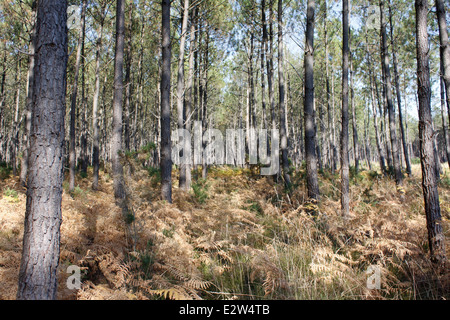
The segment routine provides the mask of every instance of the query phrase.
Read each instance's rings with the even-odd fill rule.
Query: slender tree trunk
[[[360,155],[359,157],[358,138],[357,126],[356,111],[356,107],[354,101],[354,92],[353,73],[353,69],[352,54],[350,51],[349,55],[350,65],[350,90],[351,98],[352,122],[353,140],[354,154],[355,171],[359,173],[359,161]]]
[[[130,151],[131,149],[131,129],[130,125],[131,111],[132,105],[133,87],[131,79],[132,68],[133,64],[133,44],[132,40],[133,24],[133,11],[134,7],[132,2],[130,2],[130,8],[128,8],[128,22],[127,27],[125,27],[128,39],[126,48],[124,48],[125,52],[125,77],[124,81],[125,95],[125,115],[123,121],[123,134],[124,146],[125,150]]]
[[[440,86],[440,95],[441,99],[440,103],[441,109],[442,124],[444,136],[445,148],[445,152],[447,159],[448,164],[450,169],[450,139],[448,131],[448,125],[445,113],[446,102],[445,93],[445,86],[443,76],[443,67],[442,58],[441,60],[441,65]]]
[[[184,115],[185,127],[190,133],[192,128],[191,121],[192,117],[192,113],[193,83],[195,75],[195,71],[194,66],[195,62],[194,60],[195,52],[197,49],[196,42],[197,44],[196,29],[196,23],[197,15],[196,17],[197,8],[194,8],[191,13],[190,41],[189,52],[189,75],[185,95],[185,110]],[[185,166],[185,177],[186,175],[185,184],[185,190],[189,190],[191,186],[192,179],[191,174],[191,164],[187,163]],[[191,141],[188,142],[191,143]]]
[[[368,133],[368,130],[370,122],[370,107],[371,106],[367,105],[367,121],[368,122],[364,121],[364,131],[365,151],[365,156],[369,170],[372,171],[371,158],[370,141],[370,137]]]
[[[314,62],[314,30],[315,8],[315,0],[308,0],[307,11],[306,37],[305,56],[304,60],[305,76],[304,114],[305,130],[305,144],[306,162],[307,182],[308,198],[317,201],[319,200],[319,189],[317,167],[317,160],[315,138],[314,103],[314,72],[313,68]]]
[[[328,153],[330,154],[329,158],[331,171],[334,175],[335,169],[336,169],[334,161],[335,160],[333,155],[335,147],[333,139],[332,127],[332,118],[333,114],[332,113],[330,85],[329,74],[329,60],[328,37],[328,23],[327,14],[328,10],[327,5],[327,1],[325,0],[324,3],[324,33],[325,55],[326,81],[326,97],[328,125],[327,126],[328,144],[329,148]]]
[[[417,59],[418,98],[419,104],[419,127],[420,145],[422,176],[422,186],[424,198],[430,252],[432,260],[441,263],[446,261],[445,240],[442,228],[442,221],[440,209],[437,181],[433,148],[433,136],[431,106],[431,91],[429,61],[428,55],[429,51],[427,24],[428,0],[415,0],[416,18],[416,37]]]
[[[93,100],[93,153],[93,178],[92,189],[97,191],[99,180],[99,171],[100,161],[99,157],[100,153],[100,141],[99,132],[100,130],[98,122],[98,106],[100,90],[100,57],[102,45],[103,29],[104,22],[105,18],[105,9],[102,5],[101,11],[102,15],[100,18],[100,25],[98,31],[98,37],[96,45],[96,51],[95,82],[95,86]]]
[[[82,26],[83,30],[83,36],[81,56],[82,56],[81,63],[81,82],[82,86],[81,91],[81,103],[82,111],[81,120],[80,151],[80,163],[81,173],[87,175],[88,160],[87,145],[87,111],[86,88],[86,76],[85,78],[86,73],[85,54],[85,32],[86,30],[84,22]]]
[[[375,90],[377,101],[378,111],[380,115],[380,141],[384,148],[387,163],[387,167],[391,172],[393,167],[392,164],[392,156],[390,145],[387,141],[387,135],[388,137],[386,122],[386,113],[385,92],[384,85],[382,89],[383,93],[383,101],[381,101],[380,93],[378,88],[378,84],[376,76],[374,71],[373,76],[373,82],[375,86]],[[384,73],[384,67],[383,69],[382,73]],[[383,102],[383,107],[382,105]]]
[[[0,141],[6,142],[5,135],[4,131],[2,129],[7,127],[4,125],[5,119],[4,115],[5,95],[5,87],[6,77],[7,67],[6,62],[7,64],[7,58],[6,41],[4,41],[4,45],[3,66],[3,70],[0,85]],[[4,154],[5,154],[4,143],[0,143],[0,161],[5,161]]]
[[[369,77],[371,94],[372,106],[373,118],[375,131],[376,143],[379,158],[380,170],[381,168],[381,173],[385,175],[387,174],[387,172],[385,164],[384,153],[380,136],[377,117],[377,109],[374,90],[375,90],[374,85],[374,81],[376,81],[373,76],[372,71],[372,67],[370,63],[370,57],[368,57],[369,63]]]
[[[333,157],[333,167],[332,171],[334,172],[337,170],[338,158],[339,154],[337,150],[336,141],[336,131],[335,118],[336,120],[335,113],[335,99],[334,90],[335,86],[334,81],[334,66],[332,62],[331,69],[331,94],[332,114],[332,137],[333,151],[332,149]]]
[[[341,207],[343,217],[349,217],[349,204],[350,200],[349,193],[349,172],[348,137],[349,115],[348,116],[349,109],[348,102],[349,87],[349,81],[348,77],[349,71],[349,13],[348,0],[343,0],[343,56],[342,79],[342,119],[341,142]]]
[[[386,26],[384,16],[384,0],[380,0],[380,5],[381,34],[381,43],[382,47],[381,49],[384,74],[385,90],[389,121],[389,127],[394,170],[395,181],[398,186],[401,186],[403,181],[403,175],[401,171],[400,158],[397,139],[395,119],[395,113],[392,98],[392,93],[391,78],[390,73],[388,52],[387,47],[387,43]]]
[[[122,130],[123,126],[122,122],[123,118],[123,76],[124,54],[125,11],[125,0],[117,0],[116,19],[116,41],[114,65],[114,82],[113,105],[113,120],[112,127],[111,152],[112,167],[114,184],[114,192],[115,198],[119,205],[123,207],[126,195],[125,190],[125,186],[123,174],[123,167],[120,161],[122,150]]]
[[[262,125],[264,129],[267,129],[267,123],[266,100],[266,91],[264,71],[265,62],[267,54],[267,36],[266,13],[266,5],[265,0],[261,0],[261,15],[262,35],[261,48],[260,52],[261,74],[261,93],[262,119]],[[266,147],[269,147],[268,143]]]
[[[10,144],[11,156],[11,160],[13,175],[16,176],[17,172],[17,156],[16,158],[18,148],[19,138],[18,140],[19,128],[19,120],[20,98],[20,88],[21,90],[20,81],[20,59],[18,59],[16,66],[16,75],[15,84],[16,90],[14,96],[15,106],[15,110],[13,119],[11,127],[11,135],[10,133],[11,140]]]
[[[36,45],[37,51],[35,57],[35,79],[33,83],[33,89],[32,120],[30,138],[29,169],[22,258],[20,267],[17,300],[45,300],[56,299],[58,270],[60,247],[60,227],[62,220],[61,210],[63,170],[65,98],[67,57],[67,0],[39,0],[37,12]]]
[[[77,97],[78,90],[78,86],[79,72],[81,62],[82,44],[84,41],[84,31],[85,17],[86,5],[87,1],[83,0],[82,6],[81,17],[81,25],[79,33],[75,67],[74,81],[72,91],[71,101],[70,116],[69,143],[69,191],[73,193],[75,186],[75,180],[76,158],[76,127],[75,129],[76,121]]]
[[[20,182],[22,186],[26,186],[28,167],[29,141],[29,135],[31,127],[31,119],[32,115],[31,112],[33,95],[34,75],[34,69],[35,61],[34,57],[35,51],[36,16],[37,5],[37,1],[35,0],[32,5],[32,18],[33,24],[30,37],[29,48],[29,56],[28,67],[27,84],[25,125],[24,126],[22,156],[20,178]]]
[[[208,113],[208,81],[209,59],[209,38],[210,40],[208,20],[206,22],[205,29],[206,33],[205,44],[203,63],[203,80],[200,82],[203,82],[203,88],[202,95],[199,97],[202,101],[202,133],[203,138],[207,129]],[[202,163],[202,179],[207,179],[208,165],[206,161],[206,141],[207,140],[203,139],[202,148],[203,152]]]
[[[177,118],[178,129],[184,129],[186,116],[185,111],[185,80],[184,65],[185,59],[184,55],[185,51],[185,45],[187,32],[189,13],[189,0],[184,0],[184,8],[183,13],[181,33],[180,42],[180,49],[178,61],[177,84],[177,104],[178,120]],[[186,190],[186,163],[181,163],[180,166],[179,184],[179,188]]]
[[[278,67],[279,89],[279,103],[280,121],[281,155],[283,174],[285,184],[288,189],[291,187],[291,179],[289,173],[288,150],[288,142],[286,120],[285,99],[286,95],[285,90],[284,65],[284,57],[283,34],[283,13],[282,0],[278,0],[278,48],[279,52],[278,57]],[[312,12],[312,19],[314,19],[314,5],[313,3]],[[311,51],[311,67],[313,62],[313,52]],[[311,49],[313,51],[312,38],[311,40]],[[317,200],[317,197],[313,198]],[[311,26],[314,28],[314,25]]]
[[[253,130],[257,127],[256,122],[255,107],[256,109],[255,100],[255,95],[254,74],[253,70],[254,48],[254,33],[255,32],[251,31],[250,40],[250,49],[248,62],[249,64],[249,73],[248,71],[250,90],[250,125]]]
[[[443,0],[435,0],[437,19],[439,27],[440,45],[441,72],[442,73],[441,77],[445,88],[445,98],[447,107],[448,119],[450,123],[450,44],[449,44],[447,27],[445,6]],[[449,156],[450,148],[449,143],[447,143],[447,153]],[[450,167],[450,159],[448,155],[448,161]]]
[[[389,16],[390,28],[391,42],[391,46],[393,57],[394,75],[394,79],[396,91],[397,102],[399,113],[399,122],[401,134],[401,140],[403,148],[403,152],[406,166],[406,173],[411,176],[411,167],[409,155],[407,146],[403,121],[401,102],[400,82],[399,77],[398,66],[395,46],[394,41],[394,36],[392,19],[391,0],[389,0]]]
[[[277,126],[276,123],[275,107],[274,90],[274,65],[273,61],[274,57],[273,40],[273,23],[274,19],[273,6],[273,1],[275,0],[270,0],[269,7],[269,56],[267,62],[268,80],[269,102],[271,110],[272,129],[275,130]]]
[[[171,127],[170,129],[171,107],[170,98],[171,86],[170,82],[171,76],[171,62],[170,17],[170,0],[162,0],[162,62],[161,85],[161,154],[160,158],[161,176],[161,193],[162,199],[172,203],[172,183],[171,178],[172,170],[171,147]]]

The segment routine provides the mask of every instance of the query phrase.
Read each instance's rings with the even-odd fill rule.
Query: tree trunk
[[[202,74],[203,79],[201,81],[203,84],[202,96],[201,94],[200,99],[202,102],[202,132],[203,138],[207,129],[208,113],[207,103],[208,101],[208,80],[209,58],[209,28],[208,21],[206,21],[205,29],[206,33],[204,54],[203,61],[203,76]],[[206,141],[207,140],[203,139],[202,148],[203,152],[202,163],[202,179],[207,179],[208,165],[206,161]]]
[[[445,93],[445,86],[443,76],[443,67],[442,58],[441,61],[441,65],[440,86],[440,93],[441,99],[440,103],[441,109],[442,124],[444,136],[445,152],[447,159],[448,164],[450,169],[450,139],[448,131],[448,125],[445,113],[446,102]]]
[[[326,93],[327,115],[327,123],[328,121],[327,130],[328,142],[329,164],[332,172],[334,175],[335,169],[334,157],[333,155],[335,147],[333,140],[332,127],[332,118],[333,114],[332,113],[331,98],[329,74],[329,62],[328,39],[328,23],[327,14],[328,10],[327,5],[327,1],[325,0],[324,3],[324,33],[325,55],[326,81]]]
[[[81,62],[82,44],[84,41],[84,31],[85,17],[86,5],[87,1],[83,0],[82,6],[81,17],[81,25],[79,33],[75,66],[74,82],[73,84],[71,100],[70,118],[69,141],[69,192],[73,193],[75,186],[76,148],[76,131],[75,133],[77,101],[78,85],[79,71]]]
[[[185,51],[185,46],[187,30],[189,14],[189,0],[184,0],[184,10],[183,15],[180,42],[180,49],[178,63],[177,86],[177,100],[178,122],[178,129],[185,129],[185,121],[186,117],[184,100],[185,102],[185,84],[184,65],[185,59],[184,55]],[[186,177],[186,163],[181,163],[180,166],[179,184],[179,188],[187,190]]]
[[[81,104],[82,108],[81,123],[80,148],[80,164],[81,172],[87,177],[88,158],[87,145],[87,115],[86,82],[86,76],[85,78],[86,73],[85,54],[85,33],[86,29],[85,27],[85,23],[82,24],[83,32],[83,36],[81,56],[82,56],[81,63],[81,67],[82,77],[81,82],[82,86],[81,95]]]
[[[436,172],[435,168],[436,164],[433,149],[433,136],[431,106],[431,91],[429,61],[428,55],[429,51],[427,24],[428,0],[415,0],[416,18],[416,38],[417,60],[418,97],[419,107],[419,130],[421,161],[422,175],[422,186],[424,198],[430,252],[432,260],[441,263],[446,260],[445,241],[442,226]]]
[[[114,184],[114,192],[115,198],[119,205],[123,207],[126,195],[123,174],[123,167],[120,161],[122,150],[122,135],[123,103],[123,75],[124,53],[124,45],[125,19],[124,15],[125,9],[125,0],[117,0],[116,19],[116,42],[114,64],[114,82],[113,105],[113,121],[112,126],[111,151],[112,168]]]
[[[4,115],[5,95],[5,84],[6,80],[7,64],[7,59],[6,40],[4,43],[3,70],[0,85],[0,141],[2,141],[6,142],[7,140],[2,129],[6,127],[4,124],[5,119]],[[0,143],[0,161],[5,161],[4,155],[5,151],[3,147],[4,143]]]
[[[308,0],[307,13],[306,36],[305,56],[304,60],[305,76],[304,112],[305,134],[305,150],[306,162],[307,182],[308,198],[314,201],[319,201],[319,189],[317,167],[317,160],[315,138],[314,103],[314,72],[313,68],[314,62],[314,30],[315,8],[315,0]]]
[[[350,71],[350,87],[351,99],[352,121],[353,141],[355,170],[357,172],[359,172],[359,160],[358,137],[357,126],[356,111],[356,107],[354,101],[354,94],[353,73],[353,69],[352,54],[350,51],[349,55]]]
[[[348,0],[343,0],[343,56],[342,79],[342,119],[341,142],[341,207],[343,217],[349,217],[349,204],[350,200],[349,195],[349,160],[348,149],[349,139],[348,135],[349,117],[348,113],[349,105],[348,107],[349,81],[348,77],[349,69],[349,13]]]
[[[197,49],[196,24],[197,14],[197,8],[194,8],[191,13],[190,41],[189,52],[189,75],[185,95],[185,110],[184,115],[185,127],[190,133],[192,128],[191,122],[192,120],[192,112],[193,84],[195,73],[194,65],[195,63],[194,59],[195,53]],[[191,164],[187,163],[185,166],[185,190],[189,190],[191,186],[192,181],[191,172]],[[191,143],[191,141],[188,142]]]
[[[22,186],[26,186],[27,175],[28,171],[29,138],[29,135],[31,127],[31,111],[33,95],[34,69],[35,61],[34,57],[35,51],[36,16],[37,1],[35,0],[32,5],[32,17],[33,25],[31,31],[29,45],[29,55],[27,81],[26,105],[24,129],[23,138],[22,158],[21,163],[20,182]]]
[[[133,15],[133,11],[134,7],[132,2],[130,2],[131,8],[128,8],[128,23],[126,28],[127,38],[127,45],[125,49],[125,77],[124,81],[125,95],[125,115],[123,121],[123,125],[124,147],[126,151],[131,151],[131,134],[130,121],[132,104],[133,88],[131,78],[132,69],[133,61],[133,44],[132,40],[133,34],[132,35],[133,29],[132,23]]]
[[[15,110],[13,119],[11,127],[11,133],[10,135],[11,139],[10,144],[11,156],[12,172],[15,177],[17,173],[17,153],[19,141],[18,137],[20,128],[19,123],[20,96],[20,87],[21,89],[20,82],[20,59],[18,59],[16,66],[16,77],[15,82],[16,90],[14,96],[15,106]]]
[[[171,107],[170,100],[171,86],[170,82],[171,76],[171,60],[170,27],[170,0],[162,0],[162,61],[161,84],[161,153],[160,157],[161,179],[161,193],[162,199],[172,203],[172,185],[171,176],[172,170],[171,147],[171,127],[170,129]]]
[[[384,0],[380,0],[380,10],[381,32],[381,51],[382,61],[384,72],[384,76],[385,90],[388,113],[389,123],[389,127],[391,143],[392,156],[394,171],[394,175],[397,186],[401,186],[403,181],[403,175],[401,171],[400,158],[397,139],[395,119],[395,113],[392,98],[392,93],[391,78],[390,73],[388,52],[387,47],[387,43],[386,26],[384,16]]]
[[[286,96],[285,89],[284,66],[284,57],[283,34],[283,21],[282,0],[278,0],[278,52],[279,50],[278,59],[278,67],[279,89],[279,103],[280,121],[281,155],[283,175],[285,184],[288,189],[288,191],[291,186],[291,179],[289,173],[288,150],[288,142],[286,120],[285,98]],[[312,19],[314,19],[314,3],[312,9]],[[313,54],[311,50],[311,58],[313,59]],[[313,48],[311,41],[311,49]],[[311,67],[313,61],[311,59]],[[314,28],[314,25],[311,26]],[[316,197],[313,199],[317,199]]]
[[[396,91],[397,102],[399,113],[399,122],[401,134],[401,139],[405,161],[406,167],[406,173],[411,176],[411,167],[408,149],[406,141],[405,131],[404,129],[402,112],[401,103],[401,99],[400,84],[396,51],[394,43],[393,25],[392,20],[391,0],[389,0],[389,21],[390,25],[391,45],[393,57],[394,75],[394,79]]]
[[[264,77],[265,62],[267,54],[267,36],[266,13],[266,5],[265,0],[261,0],[261,13],[262,35],[261,48],[260,52],[261,76],[261,90],[262,122],[262,127],[267,130],[267,119],[266,104],[265,75]],[[266,146],[269,147],[269,145]]]
[[[269,98],[269,102],[271,110],[272,130],[276,130],[275,102],[274,97],[274,65],[273,61],[274,57],[273,46],[273,23],[274,19],[273,8],[273,1],[275,0],[270,0],[269,7],[269,55],[267,61],[268,83]]]
[[[33,83],[33,89],[32,120],[30,138],[29,169],[22,258],[20,267],[17,300],[45,300],[56,299],[58,270],[60,247],[60,227],[62,220],[61,209],[63,173],[64,129],[67,52],[67,0],[39,0],[37,12],[36,43],[35,68],[35,79]]]
[[[98,105],[100,90],[100,57],[102,45],[103,29],[104,22],[105,18],[105,9],[102,5],[101,11],[100,24],[98,31],[97,30],[98,37],[96,45],[96,54],[95,77],[95,85],[93,101],[93,154],[93,178],[92,189],[97,191],[99,180],[99,168],[100,164],[99,153],[100,155],[99,131],[100,129],[98,123]]]
[[[377,107],[375,99],[374,86],[375,79],[372,73],[372,67],[368,49],[368,44],[367,49],[369,65],[369,76],[371,95],[372,105],[373,119],[375,131],[376,145],[378,153],[381,173],[385,175],[387,174],[387,172],[385,164],[384,153],[380,136],[377,117]],[[366,44],[367,42],[367,35],[366,37]]]
[[[445,88],[445,98],[447,107],[448,119],[450,123],[450,48],[449,44],[447,27],[446,18],[446,13],[444,4],[444,0],[436,0],[435,3],[436,7],[436,11],[439,28],[440,44],[440,52],[442,75],[443,80]],[[450,147],[447,143],[447,151]],[[450,167],[450,159],[448,159],[449,165]]]

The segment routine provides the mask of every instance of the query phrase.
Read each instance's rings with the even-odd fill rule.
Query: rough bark
[[[27,86],[25,119],[24,128],[23,139],[22,143],[23,143],[20,177],[20,182],[22,186],[26,186],[27,175],[28,171],[29,138],[29,134],[31,129],[31,113],[33,94],[34,76],[34,72],[35,58],[34,60],[35,48],[36,18],[37,1],[33,1],[32,7],[33,13],[32,12],[33,18],[32,16],[33,25],[31,31],[30,38],[29,55],[27,81]]]
[[[356,111],[356,107],[354,101],[354,92],[353,71],[352,55],[350,51],[349,57],[350,55],[349,61],[350,59],[350,88],[351,100],[350,100],[352,115],[352,123],[353,141],[353,145],[354,151],[353,153],[354,157],[355,171],[358,172],[359,170],[359,161],[360,155],[359,157],[358,138],[357,124]]]
[[[278,51],[279,49],[278,58],[278,69],[279,91],[279,109],[280,121],[281,155],[283,175],[284,180],[285,184],[288,189],[291,187],[291,181],[289,173],[288,150],[287,123],[286,125],[286,100],[284,68],[284,57],[283,34],[283,21],[282,0],[278,0]]]
[[[450,47],[449,43],[447,27],[446,18],[446,13],[444,4],[444,0],[436,0],[435,3],[436,7],[436,11],[439,28],[440,46],[440,56],[442,61],[443,69],[443,77],[445,88],[445,95],[447,107],[448,117],[450,122]]]
[[[62,221],[61,210],[63,171],[64,129],[67,52],[67,0],[40,0],[38,6],[36,32],[35,77],[33,84],[32,118],[30,138],[29,169],[22,258],[20,268],[17,298],[21,300],[48,300],[56,298],[58,269],[60,248],[60,226]]]
[[[93,100],[93,138],[93,177],[92,190],[98,190],[99,174],[99,169],[100,161],[99,157],[100,153],[100,130],[98,120],[98,106],[100,90],[100,57],[102,45],[102,41],[104,20],[105,16],[104,8],[102,5],[101,12],[100,23],[98,31],[98,37],[96,45],[95,75],[95,86]]]
[[[342,114],[341,145],[341,210],[344,217],[349,217],[349,160],[348,149],[349,139],[348,135],[349,119],[349,96],[349,78],[348,80],[349,72],[349,13],[348,0],[343,0],[343,45],[342,49],[343,53],[342,74]]]
[[[171,146],[171,130],[170,126],[171,108],[170,100],[171,86],[170,82],[171,76],[171,55],[170,32],[170,0],[162,0],[162,58],[161,81],[161,146],[160,157],[161,179],[161,193],[162,199],[172,203],[172,184],[171,177],[172,169]]]
[[[177,86],[177,105],[178,119],[177,123],[179,129],[184,129],[186,116],[185,111],[185,103],[184,105],[185,97],[185,77],[184,66],[185,58],[184,56],[187,31],[189,14],[189,0],[184,0],[184,8],[183,13],[181,33],[180,42],[180,49],[178,61]],[[181,163],[180,166],[179,184],[179,188],[186,190],[186,163]]]
[[[445,86],[443,78],[443,67],[442,58],[441,60],[441,65],[440,86],[440,95],[441,99],[440,103],[441,111],[442,124],[444,137],[445,147],[445,152],[447,159],[448,164],[450,169],[450,137],[448,131],[448,125],[445,113],[446,104],[445,91]]]
[[[82,5],[81,18],[81,27],[79,33],[75,66],[75,72],[74,76],[71,100],[70,115],[69,142],[69,191],[73,192],[75,185],[76,154],[76,131],[75,133],[76,117],[77,101],[78,87],[79,71],[81,62],[82,44],[84,41],[84,29],[85,17],[86,5],[87,1],[84,0]]]
[[[400,81],[399,78],[398,65],[396,52],[394,40],[394,34],[393,29],[392,16],[391,1],[389,0],[389,20],[390,26],[391,46],[393,57],[394,76],[394,80],[396,92],[396,97],[398,109],[399,122],[401,135],[401,139],[403,150],[406,167],[406,173],[411,176],[411,166],[410,161],[409,154],[406,141],[405,131],[403,123],[403,119],[401,103]]]
[[[430,252],[432,260],[441,263],[446,259],[445,242],[441,221],[442,221],[440,209],[437,181],[435,166],[436,166],[435,155],[433,149],[433,136],[431,106],[431,91],[429,61],[428,54],[429,50],[428,41],[427,22],[428,4],[427,0],[415,0],[416,18],[416,35],[417,67],[418,100],[419,106],[419,127],[420,149],[422,176],[422,185],[425,207]]]
[[[401,186],[403,182],[403,175],[401,171],[400,158],[398,147],[395,118],[395,112],[392,99],[392,88],[388,54],[387,45],[387,41],[386,26],[384,14],[384,1],[382,0],[380,2],[380,12],[381,34],[381,51],[382,61],[384,72],[384,77],[385,95],[387,106],[388,115],[389,123],[389,130],[391,143],[392,157],[394,172],[395,181],[397,186]]]
[[[124,43],[125,19],[124,15],[125,9],[125,0],[117,0],[116,17],[116,39],[114,65],[114,81],[113,104],[113,112],[112,135],[110,152],[111,150],[112,169],[114,184],[114,191],[115,199],[122,206],[125,199],[125,187],[123,175],[123,167],[120,161],[122,150],[122,142],[123,98],[123,76],[124,54]]]
[[[192,12],[191,17],[190,37],[189,56],[189,74],[186,88],[185,97],[185,110],[184,115],[185,127],[190,133],[192,126],[192,111],[193,89],[193,85],[195,73],[194,64],[195,66],[194,56],[197,49],[196,23],[197,15],[196,17],[197,9],[196,7]],[[185,174],[185,189],[189,191],[191,184],[192,180],[191,173],[191,166],[189,163],[184,166]]]
[[[315,0],[308,0],[306,32],[306,40],[304,64],[305,72],[305,84],[304,107],[305,139],[305,152],[306,160],[307,182],[308,198],[312,200],[319,200],[319,189],[317,167],[317,160],[315,138],[314,103],[314,72],[313,68],[314,62],[314,30],[315,8]]]
[[[333,139],[332,126],[332,119],[333,113],[332,115],[331,97],[329,67],[329,60],[328,37],[328,23],[327,14],[328,10],[327,5],[327,1],[325,0],[324,3],[324,34],[325,56],[326,80],[326,93],[327,115],[327,122],[328,122],[327,126],[328,150],[328,155],[329,153],[328,159],[329,163],[332,173],[336,172],[335,171],[336,167],[335,159],[333,155],[334,153],[335,147]]]

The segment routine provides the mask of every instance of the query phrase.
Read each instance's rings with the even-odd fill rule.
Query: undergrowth
[[[303,168],[292,172],[292,190],[287,193],[281,180],[260,176],[249,168],[211,167],[207,179],[195,179],[189,192],[176,188],[176,170],[174,176],[173,205],[160,200],[160,170],[145,165],[145,161],[127,161],[127,166],[133,166],[126,177],[129,209],[133,216],[125,219],[114,201],[112,179],[102,171],[99,191],[90,191],[92,172],[89,167],[87,178],[78,180],[75,193],[69,196],[66,181],[64,186],[59,289],[58,298],[63,299],[449,299],[449,270],[437,269],[429,260],[426,227],[420,183],[420,165],[413,165],[413,177],[405,177],[403,198],[399,197],[393,180],[374,171],[351,171],[351,219],[343,220],[340,215],[339,190],[339,175],[324,171],[319,175],[321,196],[315,216],[310,215]],[[15,299],[23,233],[23,214],[25,210],[25,193],[19,186],[18,178],[6,176],[0,180],[0,281],[3,285],[0,299]],[[449,240],[450,187],[446,170],[439,185],[444,232]],[[82,267],[82,286],[80,290],[70,290],[65,287],[66,267],[73,264]],[[368,268],[375,265],[381,272],[381,289],[372,290],[367,287]],[[131,157],[145,160],[153,149],[149,144]]]

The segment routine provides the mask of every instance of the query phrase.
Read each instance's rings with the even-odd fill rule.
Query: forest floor
[[[344,299],[450,299],[450,272],[448,267],[438,269],[430,262],[421,184],[420,165],[414,164],[412,177],[404,178],[404,196],[399,196],[393,180],[365,170],[352,175],[350,189],[352,218],[344,221],[340,214],[339,191],[339,176],[326,172],[320,175],[321,198],[318,215],[310,216],[311,205],[306,203],[305,170],[296,170],[292,175],[294,187],[290,195],[271,177],[264,177],[248,169],[210,168],[207,180],[195,179],[190,192],[179,191],[174,171],[173,205],[159,199],[160,176],[157,169],[143,167],[138,157],[128,160],[125,171],[128,194],[129,212],[124,215],[114,202],[112,180],[109,172],[101,171],[100,190],[91,190],[92,168],[85,177],[78,175],[76,190],[70,195],[65,180],[62,205],[61,246],[58,299]],[[15,299],[21,253],[26,195],[17,178],[4,168],[0,172],[0,299]],[[450,257],[450,171],[445,167],[439,186],[443,223],[446,239],[447,257]],[[80,266],[82,284],[80,290],[70,290],[66,284],[70,274],[66,269],[71,265]],[[380,271],[380,289],[370,289],[368,281],[375,269]]]

